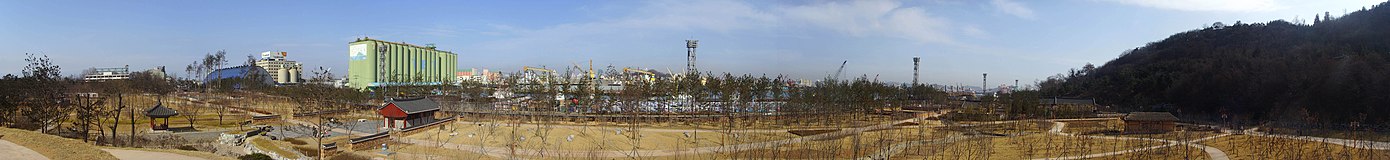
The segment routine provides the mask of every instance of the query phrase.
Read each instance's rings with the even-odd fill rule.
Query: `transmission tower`
[[[982,93],[987,92],[988,92],[987,89],[988,84],[987,83],[987,73],[982,73],[982,83],[981,90],[982,88]]]
[[[687,74],[691,74],[698,73],[696,66],[696,51],[698,40],[686,40],[687,44],[688,52],[688,59]]]
[[[912,85],[914,85],[914,86],[918,84],[919,67],[920,57],[913,57],[913,65],[914,63],[913,72],[913,78]]]

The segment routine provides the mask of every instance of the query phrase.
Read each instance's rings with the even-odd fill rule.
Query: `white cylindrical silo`
[[[279,83],[287,83],[291,81],[289,81],[290,75],[288,69],[282,68],[277,71],[277,77],[276,81]]]
[[[286,82],[294,83],[298,83],[300,78],[300,74],[301,74],[298,68],[289,68],[291,69],[286,69],[289,73],[289,80]]]

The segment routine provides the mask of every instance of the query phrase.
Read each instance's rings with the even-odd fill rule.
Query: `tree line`
[[[1178,33],[1165,39],[1123,52],[1120,56],[1099,67],[1086,66],[1039,82],[1040,90],[1045,96],[1074,97],[1095,97],[1098,103],[1115,106],[1123,110],[1141,111],[1152,110],[1175,112],[1189,119],[1209,121],[1257,122],[1276,121],[1295,121],[1307,123],[1344,123],[1348,122],[1379,123],[1390,121],[1390,117],[1369,115],[1382,115],[1390,113],[1390,108],[1383,107],[1390,102],[1390,57],[1390,10],[1384,3],[1370,9],[1362,9],[1336,18],[1326,13],[1312,24],[1292,23],[1282,20],[1249,24],[1238,22],[1229,26],[1219,23],[1204,28]]]

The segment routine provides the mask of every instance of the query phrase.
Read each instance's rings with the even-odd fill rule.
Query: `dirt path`
[[[514,157],[511,155],[532,156],[541,156],[549,158],[566,157],[616,158],[625,157],[653,157],[711,153],[741,151],[779,146],[810,141],[821,140],[862,133],[866,131],[891,128],[898,124],[905,123],[942,115],[945,111],[932,113],[924,113],[928,116],[923,116],[876,125],[857,128],[853,128],[822,134],[779,140],[731,145],[676,149],[654,150],[610,150],[604,151],[582,150],[548,150],[526,149],[510,149],[498,147],[490,147],[453,143],[445,143],[405,138],[395,139],[395,141],[426,146],[437,146],[447,149],[470,151],[495,157]]]
[[[1146,138],[1122,137],[1103,136],[1083,135],[1078,135],[1062,132],[1066,124],[1066,123],[1053,120],[1054,125],[1049,131],[1049,133],[1066,136],[1080,136],[1103,139],[1124,140],[1144,140],[1151,141],[1166,142],[1167,144],[1142,148],[1124,150],[1120,151],[1100,153],[1077,156],[1045,158],[1035,159],[1036,160],[1044,159],[1049,160],[1059,160],[1082,159],[1094,158],[1117,155],[1134,152],[1154,149],[1179,145],[1185,145],[1202,149],[1207,153],[1210,159],[1215,160],[1229,160],[1229,156],[1219,149],[1214,147],[1207,146],[1196,143],[1198,142],[1229,135],[1231,134],[1222,134],[1214,136],[1202,138],[1190,141],[1177,141],[1160,139]]]
[[[4,155],[0,159],[12,159],[35,160],[47,160],[50,159],[37,152],[23,146],[1,139],[0,140],[0,155]]]
[[[142,160],[165,159],[192,160],[207,160],[202,158],[183,155],[171,153],[146,151],[134,150],[110,149],[101,149],[122,160]]]

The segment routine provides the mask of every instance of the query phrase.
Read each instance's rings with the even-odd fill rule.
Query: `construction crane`
[[[556,71],[548,69],[542,68],[538,68],[526,66],[523,66],[523,72],[531,73],[540,72],[546,72],[546,76],[542,77],[537,77],[537,79],[541,79],[542,84],[543,83],[549,83],[549,79],[544,77],[548,77]]]
[[[657,75],[653,73],[648,71],[636,69],[626,67],[623,69],[624,73],[632,72],[635,73],[643,74],[649,76],[648,78],[647,76],[647,81],[650,82],[655,81],[655,76]]]
[[[626,67],[622,70],[624,70],[624,72],[634,72],[642,74],[651,75],[655,75],[654,73],[647,71],[635,69],[630,68]]]
[[[837,70],[833,76],[835,80],[836,80],[840,79],[840,75],[841,75],[846,63],[847,63],[847,60],[844,60],[841,65]]]
[[[542,68],[538,68],[526,66],[523,66],[523,71],[537,71],[553,73],[555,71],[553,70]]]

